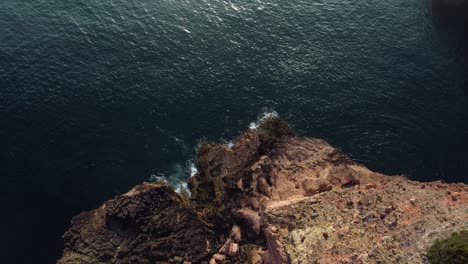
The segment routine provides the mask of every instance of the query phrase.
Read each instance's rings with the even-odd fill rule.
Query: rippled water
[[[168,177],[173,184],[180,183],[187,175],[187,161],[191,159],[200,140],[227,141],[236,136],[263,112],[275,110],[291,124],[300,135],[324,138],[370,168],[389,174],[407,174],[418,180],[466,181],[468,170],[468,124],[466,55],[451,32],[434,26],[429,2],[416,0],[362,1],[330,0],[227,0],[223,1],[205,0],[87,0],[1,0],[0,6],[0,157],[2,188],[1,259],[9,263],[52,263],[61,253],[61,235],[73,214],[93,208],[106,199],[152,177]]]

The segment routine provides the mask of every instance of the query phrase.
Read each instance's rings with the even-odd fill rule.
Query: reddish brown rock
[[[168,186],[153,184],[144,184],[136,187],[126,194],[109,201],[99,208],[93,211],[83,213],[72,219],[72,227],[64,234],[65,247],[63,257],[57,262],[61,264],[104,263],[146,263],[167,262],[172,259],[196,262],[209,259],[210,255],[215,252],[217,245],[214,234],[203,220],[199,218],[196,211]]]
[[[224,261],[225,260],[225,256],[222,254],[216,253],[218,254],[214,254],[213,259],[215,259],[215,261],[220,262]]]
[[[234,225],[231,230],[230,236],[234,241],[239,243],[242,240],[241,231],[240,227],[238,225]]]
[[[387,176],[373,172],[349,159],[345,154],[319,139],[294,137],[286,124],[277,118],[266,119],[257,130],[249,130],[240,136],[232,147],[207,143],[201,147],[197,164],[198,172],[189,182],[192,195],[189,202],[166,186],[143,185],[106,203],[100,209],[77,216],[65,236],[65,252],[59,263],[166,263],[175,259],[194,262],[274,263],[424,263],[424,251],[436,239],[468,226],[468,185],[438,182],[421,184],[401,176]]]

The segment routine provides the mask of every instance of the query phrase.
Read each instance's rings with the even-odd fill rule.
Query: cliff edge
[[[98,209],[78,215],[72,221],[71,227],[64,235],[64,254],[57,264],[148,263],[371,263],[426,263],[425,252],[436,239],[448,237],[451,233],[465,229],[468,225],[468,185],[439,182],[424,183],[412,181],[402,176],[388,176],[374,172],[354,162],[342,152],[321,139],[296,137],[285,122],[275,117],[266,119],[257,129],[249,129],[239,137],[233,147],[217,144],[204,144],[200,149],[197,165],[198,173],[189,179],[191,196],[174,192],[171,187],[160,183],[147,183],[137,186],[127,193],[106,202]]]

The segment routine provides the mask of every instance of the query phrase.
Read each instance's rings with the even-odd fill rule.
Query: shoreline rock
[[[188,180],[192,194],[189,198],[175,192],[167,185],[146,183],[136,187],[126,194],[112,199],[96,210],[80,214],[73,219],[71,227],[64,236],[65,245],[64,254],[57,264],[106,263],[326,263],[424,263],[426,250],[436,239],[445,237],[468,226],[468,185],[460,183],[447,183],[441,182],[423,183],[412,181],[402,176],[388,176],[373,172],[354,162],[342,152],[320,139],[295,137],[285,122],[274,116],[263,121],[257,129],[250,129],[240,136],[232,147],[215,144],[205,144],[200,149],[197,167],[198,173]]]

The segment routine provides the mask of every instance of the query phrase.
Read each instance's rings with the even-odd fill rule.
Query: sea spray
[[[184,165],[177,163],[173,163],[170,170],[165,172],[157,172],[150,175],[149,181],[153,182],[157,181],[166,183],[172,186],[177,193],[185,192],[190,193],[187,183],[187,179],[197,173],[197,171],[194,165],[193,161],[190,160]]]
[[[272,110],[266,110],[268,111],[264,111],[261,115],[259,115],[256,121],[250,123],[249,128],[253,130],[258,128],[259,125],[265,120],[269,118],[275,117],[279,117],[278,113],[276,111]]]
[[[149,181],[153,182],[157,181],[166,183],[173,186],[174,190],[179,193],[184,192],[190,193],[187,183],[187,179],[194,176],[198,171],[196,167],[196,162],[195,158],[191,158],[184,163],[186,164],[173,163],[170,170],[163,172],[156,172],[150,175]],[[260,124],[269,118],[274,117],[278,117],[279,115],[275,110],[267,109],[258,115],[257,119],[249,124],[249,129],[253,130],[258,128]],[[234,140],[229,140],[221,139],[220,142],[230,148],[234,145]],[[204,140],[199,140],[195,148],[195,153],[197,153],[201,145],[207,141]]]

